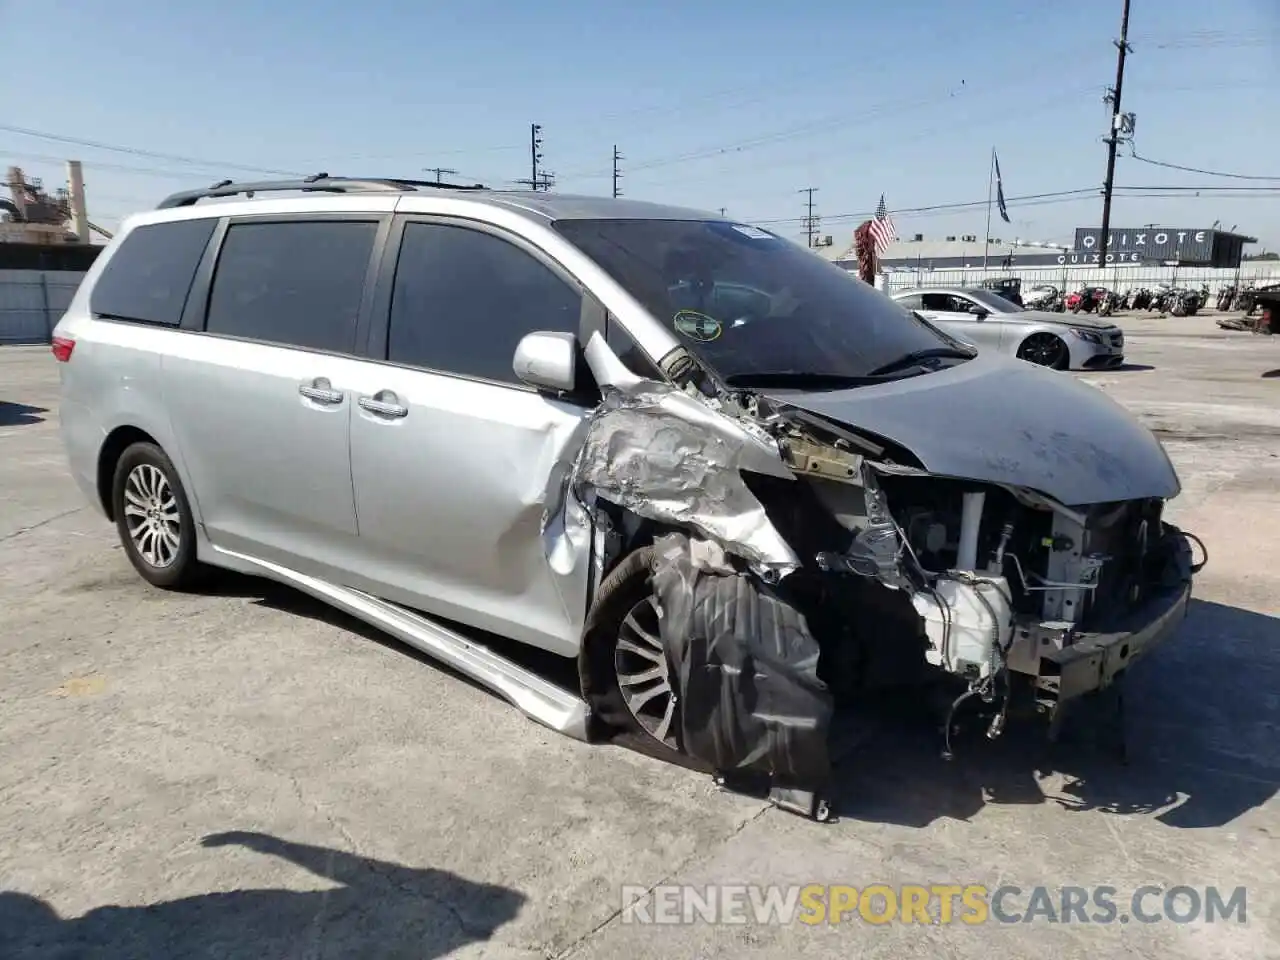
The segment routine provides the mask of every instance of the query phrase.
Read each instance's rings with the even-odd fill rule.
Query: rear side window
[[[90,309],[95,315],[115,319],[172,326],[179,325],[195,272],[217,223],[216,219],[208,218],[140,226],[129,232],[107,262],[90,295]]]
[[[208,332],[318,350],[352,352],[357,322],[378,224],[372,221],[233,222],[229,227],[220,251],[210,293],[206,324]]]
[[[396,268],[388,338],[388,359],[396,362],[501,382],[516,382],[512,364],[517,344],[526,334],[537,331],[578,333],[582,294],[528,252],[496,236],[468,228],[424,223],[407,223]]]
[[[922,295],[923,309],[934,312],[949,312],[954,313],[967,311],[968,304],[956,297],[949,294],[934,293]]]

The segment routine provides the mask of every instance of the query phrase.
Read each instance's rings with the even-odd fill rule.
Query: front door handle
[[[401,418],[407,415],[408,411],[407,406],[401,404],[395,393],[389,390],[382,390],[372,396],[359,397],[358,403],[361,408],[381,417],[390,418]]]
[[[300,384],[298,388],[299,394],[314,402],[327,405],[334,405],[342,403],[344,396],[343,392],[332,388],[330,380],[324,377],[318,377],[307,383]]]

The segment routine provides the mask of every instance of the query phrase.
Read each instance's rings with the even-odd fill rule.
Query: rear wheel
[[[584,634],[584,694],[594,714],[610,728],[643,734],[658,751],[679,755],[680,707],[674,668],[661,641],[658,607],[652,586],[653,547],[643,547],[625,557],[603,582],[589,613]]]
[[[141,576],[153,585],[169,590],[190,586],[202,571],[196,557],[194,521],[188,501],[174,466],[162,449],[153,443],[139,442],[128,447],[117,462],[113,478],[112,505],[119,536],[131,563]]]
[[[1055,369],[1066,369],[1069,361],[1069,351],[1066,344],[1062,339],[1051,333],[1036,333],[1027,338],[1018,348],[1017,358]]]

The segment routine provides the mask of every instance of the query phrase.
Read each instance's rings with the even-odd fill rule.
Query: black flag
[[[1002,219],[1007,223],[1012,223],[1008,214],[1003,188],[1002,181],[998,158],[993,148],[993,161],[995,167],[998,211]]]

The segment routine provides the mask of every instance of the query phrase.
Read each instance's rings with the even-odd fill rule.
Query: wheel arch
[[[100,447],[96,472],[96,487],[99,500],[108,520],[115,522],[114,506],[112,499],[112,488],[116,467],[123,453],[132,445],[139,442],[152,443],[164,450],[163,445],[152,435],[138,427],[131,425],[122,425],[111,430]]]

